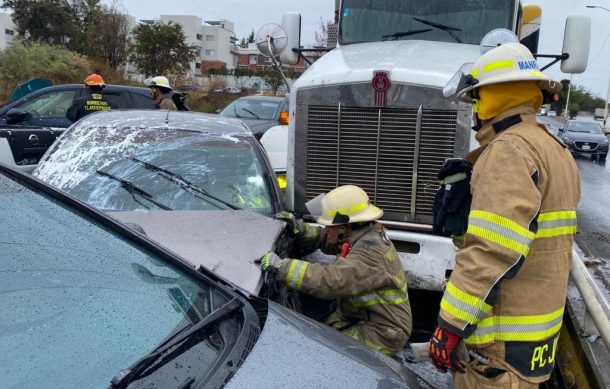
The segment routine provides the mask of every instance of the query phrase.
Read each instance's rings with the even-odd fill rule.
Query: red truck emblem
[[[384,71],[376,71],[372,81],[372,85],[375,91],[375,106],[380,107],[385,107],[387,99],[387,92],[391,85],[391,82],[388,73]]]

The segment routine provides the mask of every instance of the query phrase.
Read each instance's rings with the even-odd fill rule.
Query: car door
[[[21,104],[13,107],[28,112],[28,116],[24,121],[18,124],[26,126],[43,127],[66,128],[70,126],[71,122],[66,116],[66,112],[76,98],[78,97],[79,89],[63,89],[61,90],[54,90],[39,94],[31,98],[26,100]]]

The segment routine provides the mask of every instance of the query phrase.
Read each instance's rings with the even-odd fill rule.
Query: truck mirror
[[[8,124],[17,124],[22,122],[27,119],[29,114],[25,111],[17,108],[10,108],[6,114]]]
[[[565,73],[583,73],[586,69],[589,55],[591,28],[591,19],[587,16],[567,16],[564,33],[563,48],[563,53],[569,55],[569,58],[561,61],[561,71]]]
[[[300,49],[301,31],[301,15],[298,13],[287,13],[283,15],[281,25],[287,33],[288,40],[286,49],[280,54],[280,60],[283,64],[294,65],[299,62],[299,53],[294,51]]]

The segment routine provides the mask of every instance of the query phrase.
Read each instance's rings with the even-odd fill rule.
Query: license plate
[[[584,150],[589,150],[592,148],[588,145],[583,145],[582,148]]]

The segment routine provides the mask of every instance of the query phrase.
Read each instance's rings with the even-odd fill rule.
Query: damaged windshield
[[[194,210],[250,209],[265,214],[273,213],[270,182],[260,162],[261,158],[254,144],[244,139],[227,135],[214,135],[193,131],[146,128],[97,128],[72,131],[63,138],[59,146],[38,168],[35,173],[38,177],[103,211]]]
[[[506,28],[513,30],[515,11],[515,1],[487,0],[432,0],[424,2],[419,1],[379,0],[344,0],[341,11],[340,40],[342,44],[396,40],[423,40],[464,43],[478,45],[486,33],[497,28]]]

